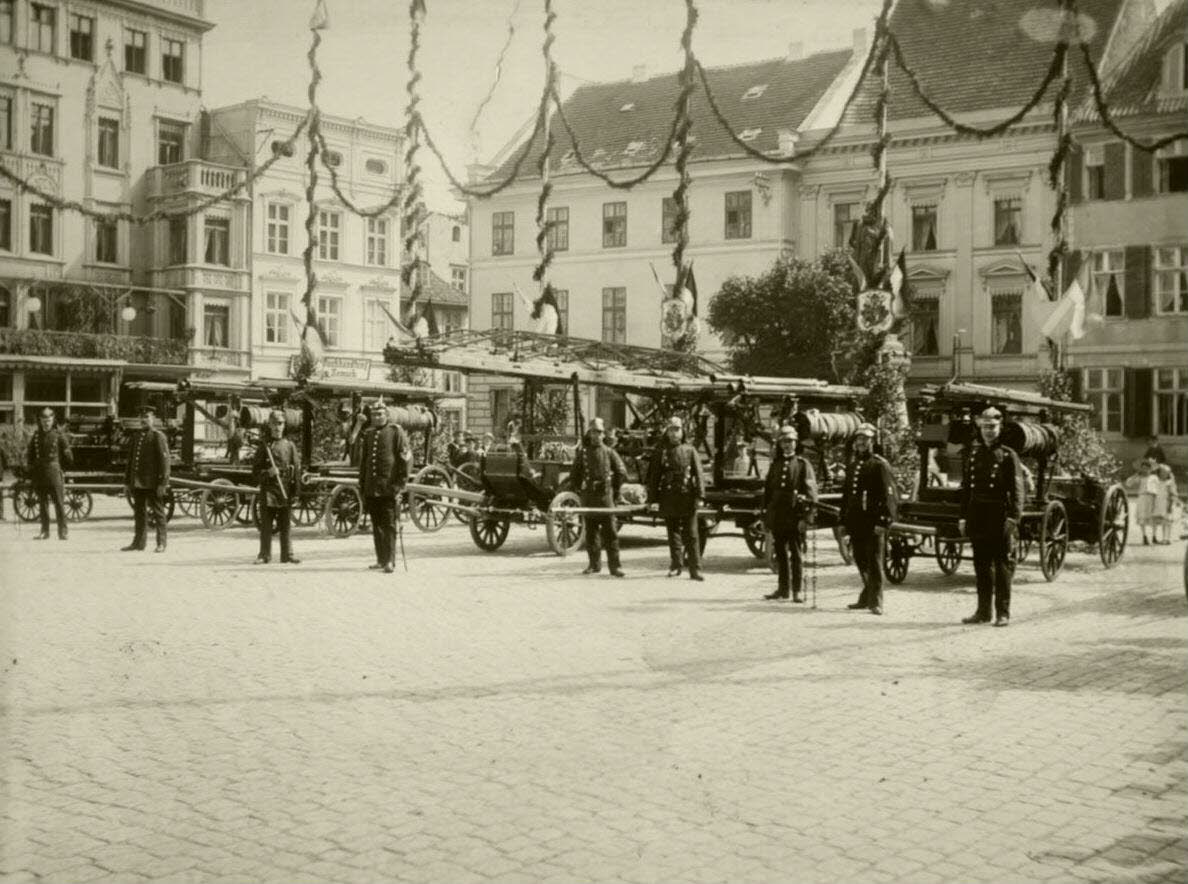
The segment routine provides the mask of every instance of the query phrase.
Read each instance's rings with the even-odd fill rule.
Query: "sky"
[[[468,163],[489,161],[532,118],[543,84],[543,0],[426,0],[428,14],[421,34],[422,108],[429,131],[461,178]],[[260,96],[305,107],[309,74],[306,59],[314,0],[206,0],[206,17],[217,24],[204,40],[203,76],[204,102],[211,109]],[[330,28],[324,32],[318,60],[325,76],[319,92],[319,105],[327,113],[398,127],[403,124],[408,40],[408,0],[327,0]],[[556,41],[553,54],[562,73],[563,95],[587,81],[612,81],[631,77],[634,66],[646,64],[649,75],[675,71],[682,65],[679,41],[685,14],[684,0],[554,0]],[[855,27],[872,31],[880,0],[696,0],[700,15],[693,48],[705,66],[720,66],[785,55],[790,43],[801,42],[805,53],[851,46]],[[453,208],[444,176],[427,160],[429,208]],[[496,86],[496,63],[508,37],[509,21],[515,28]],[[494,84],[494,94],[473,128],[474,116]]]

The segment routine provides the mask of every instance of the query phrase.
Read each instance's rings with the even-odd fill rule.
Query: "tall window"
[[[840,249],[848,246],[854,226],[861,215],[861,204],[856,202],[834,204],[834,247]]]
[[[52,255],[54,251],[54,219],[52,206],[40,204],[32,204],[30,208],[30,251],[39,254]]]
[[[269,203],[267,207],[266,234],[266,249],[269,253],[278,254],[289,254],[290,208],[287,204]]]
[[[994,245],[999,246],[1021,245],[1022,239],[1021,223],[1022,219],[1022,199],[1018,197],[994,199]]]
[[[1122,369],[1091,368],[1085,370],[1084,387],[1087,402],[1093,406],[1095,427],[1098,431],[1116,433],[1122,431],[1123,413],[1124,378]]]
[[[38,4],[32,4],[30,8],[30,43],[29,48],[33,51],[48,53],[55,53],[55,38],[56,12],[54,8]]]
[[[95,241],[96,247],[95,260],[100,263],[118,263],[118,227],[116,221],[107,219],[95,219]]]
[[[180,162],[185,158],[185,143],[187,131],[186,125],[161,120],[158,124],[158,165],[167,165]]]
[[[912,210],[912,252],[924,252],[937,250],[938,246],[937,227],[937,205],[913,205]]]
[[[491,315],[491,328],[499,330],[514,330],[514,305],[512,293],[493,293],[492,298]]]
[[[1020,354],[1022,350],[1022,327],[1021,294],[1016,292],[1010,293],[997,293],[992,296],[992,304],[991,349],[993,354],[998,355]]]
[[[337,347],[341,345],[340,336],[342,299],[333,296],[320,296],[318,299],[317,324],[328,347]]]
[[[6,288],[0,285],[0,328],[9,328],[12,322],[12,316],[13,306],[11,292]],[[11,394],[4,396],[0,396],[0,399],[11,399]]]
[[[76,14],[71,14],[69,19],[70,25],[70,52],[73,59],[88,61],[93,61],[94,18]]]
[[[1155,426],[1158,435],[1179,436],[1188,435],[1188,369],[1158,369],[1155,373]]]
[[[147,33],[129,28],[125,33],[124,57],[125,65],[125,71],[142,75],[146,73],[147,51]]]
[[[115,169],[119,167],[119,134],[120,124],[118,120],[109,118],[100,118],[98,122],[98,140],[97,161],[100,166]]]
[[[318,258],[322,260],[339,260],[340,230],[341,216],[338,212],[326,210],[319,210],[318,215],[317,233],[318,237]]]
[[[1167,247],[1157,247],[1154,251],[1154,286],[1155,302],[1159,313],[1165,314],[1188,313],[1188,245]]]
[[[265,325],[265,343],[276,344],[287,344],[289,340],[289,325],[291,321],[290,310],[290,294],[281,292],[266,292],[264,321]]]
[[[1125,253],[1122,249],[1097,252],[1093,253],[1093,290],[1102,302],[1103,316],[1119,318],[1124,317],[1125,279]]]
[[[569,211],[568,207],[547,208],[546,221],[548,225],[547,244],[552,251],[566,251],[569,247]]]
[[[910,348],[913,356],[939,356],[939,297],[919,296],[912,298],[910,317]]]
[[[11,44],[13,40],[14,28],[14,0],[0,0],[0,44],[5,45]]]
[[[366,245],[366,264],[376,266],[387,266],[388,222],[385,218],[367,218]]]
[[[180,84],[184,82],[184,63],[185,43],[182,41],[166,38],[162,39],[162,77],[167,81]]]
[[[731,239],[751,238],[752,233],[752,195],[749,191],[731,192],[725,194],[725,239]]]
[[[378,352],[383,350],[390,336],[389,329],[389,321],[384,311],[384,307],[381,301],[375,299],[366,301],[365,318],[365,337],[366,349],[371,352]]]
[[[676,227],[677,205],[675,199],[671,197],[665,197],[662,201],[662,211],[661,240],[662,244],[675,243],[678,235]]]
[[[467,292],[467,268],[462,265],[451,265],[451,285],[460,291]]]
[[[461,242],[461,229],[460,225],[453,225],[451,232],[451,238],[453,242]]]
[[[203,307],[204,333],[204,346],[225,349],[229,347],[229,331],[230,309],[229,305],[205,303]]]
[[[30,146],[33,153],[45,156],[54,156],[54,109],[51,105],[34,102],[31,106],[31,142]]]
[[[230,218],[207,216],[204,220],[204,263],[226,266],[230,265]]]
[[[1104,145],[1087,146],[1084,151],[1085,181],[1084,193],[1087,200],[1099,200],[1104,199],[1105,191],[1105,170]]]
[[[0,199],[0,250],[8,251],[12,251],[12,204],[11,200],[5,199]]]
[[[1188,155],[1158,158],[1158,169],[1159,189],[1160,193],[1188,192]]]
[[[168,223],[168,256],[170,265],[188,264],[188,225],[186,217],[171,217]]]
[[[625,247],[627,238],[627,202],[622,202],[603,203],[603,231],[602,244],[604,248],[617,247]]]
[[[514,253],[514,212],[506,211],[492,213],[492,255],[510,255]]]
[[[602,288],[602,341],[609,343],[626,343],[626,289],[622,287]]]
[[[0,149],[9,150],[13,147],[12,137],[13,129],[13,98],[8,95],[0,95]]]

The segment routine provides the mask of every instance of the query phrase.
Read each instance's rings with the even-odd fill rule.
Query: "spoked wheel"
[[[510,528],[510,520],[496,516],[479,514],[474,516],[469,523],[471,536],[477,546],[484,551],[492,552],[500,548],[506,539]]]
[[[961,563],[964,544],[960,541],[944,539],[937,537],[935,543],[935,556],[939,567],[945,575],[954,575],[958,570]]]
[[[1098,545],[1099,554],[1104,567],[1108,569],[1114,567],[1121,559],[1125,551],[1129,528],[1129,510],[1128,499],[1123,487],[1115,483],[1107,489],[1104,495],[1099,518]]]
[[[1016,563],[1022,563],[1027,559],[1034,545],[1034,539],[1031,535],[1023,536],[1016,531],[1016,541],[1017,545],[1016,552]]]
[[[92,495],[88,491],[68,488],[67,487],[64,500],[65,513],[69,521],[83,521],[91,514],[93,503]]]
[[[838,526],[833,527],[832,531],[838,547],[839,554],[844,564],[849,565],[853,564],[853,555],[852,542],[850,537],[839,524]]]
[[[766,559],[769,545],[765,523],[760,519],[750,523],[743,528],[744,540],[748,549],[756,558]]]
[[[256,509],[254,505],[256,499],[256,495],[241,495],[239,498],[239,505],[236,511],[235,516],[236,521],[241,525],[258,525],[258,519]]]
[[[408,505],[409,515],[413,523],[420,531],[428,533],[436,532],[446,525],[451,511],[450,507],[442,505],[437,497],[425,496],[410,492],[408,496]],[[453,486],[449,475],[443,468],[433,465],[426,465],[412,478],[414,483],[447,489]]]
[[[328,532],[339,538],[351,536],[361,524],[363,513],[363,502],[358,489],[349,485],[337,485],[331,490],[326,504],[325,525]]]
[[[896,585],[900,584],[906,579],[912,552],[912,543],[909,537],[902,535],[885,535],[885,551],[883,567],[884,574],[889,582]]]
[[[316,524],[324,515],[325,496],[317,490],[301,491],[291,502],[291,511],[293,523],[298,526],[306,527]]]
[[[229,480],[219,478],[212,481],[214,485],[227,486],[227,490],[210,488],[203,490],[199,499],[199,515],[205,528],[212,530],[222,530],[232,523],[240,504],[239,495],[233,490],[234,486]]]
[[[1040,566],[1045,579],[1050,582],[1056,578],[1063,566],[1069,541],[1069,523],[1064,505],[1059,500],[1048,501],[1043,513],[1040,527],[1039,548]]]
[[[194,491],[190,490],[180,490],[175,495],[176,503],[182,514],[189,517],[193,517],[199,514],[200,499],[200,495]]]
[[[546,539],[551,549],[558,555],[565,556],[581,544],[583,533],[583,521],[581,517],[565,511],[580,506],[580,497],[572,491],[562,491],[555,495],[550,504],[546,525]]]
[[[19,519],[25,522],[34,522],[38,520],[39,514],[39,500],[38,495],[32,485],[23,483],[16,486],[13,491],[13,499],[14,509]]]
[[[459,489],[479,492],[483,490],[480,473],[480,465],[470,462],[463,465],[457,469],[456,485]],[[453,515],[457,521],[463,524],[469,524],[471,520],[470,514],[461,510],[452,510]]]

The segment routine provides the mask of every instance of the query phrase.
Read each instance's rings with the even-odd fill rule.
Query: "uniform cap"
[[[605,424],[603,418],[599,417],[593,417],[590,423],[589,429],[604,432],[605,430]]]
[[[670,429],[676,429],[680,430],[683,429],[683,422],[679,416],[672,416],[669,420],[667,426]]]
[[[138,408],[137,411],[138,416],[153,415],[156,413],[156,409],[153,406],[145,405]]]
[[[986,407],[978,416],[979,423],[1000,423],[1003,418],[1002,412],[996,407],[992,405]]]
[[[283,424],[286,422],[286,417],[283,411],[278,409],[270,412],[268,420],[272,423]]]
[[[796,429],[790,424],[785,424],[780,429],[778,439],[781,441],[785,439],[790,439],[794,440],[798,439]]]
[[[54,413],[52,409],[48,407],[44,407],[39,413],[39,417],[54,417]]]
[[[855,432],[855,436],[867,436],[873,438],[877,435],[877,431],[874,425],[868,422],[862,422]]]

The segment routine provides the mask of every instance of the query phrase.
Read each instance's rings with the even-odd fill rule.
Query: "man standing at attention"
[[[898,498],[894,476],[888,461],[873,452],[876,428],[868,422],[858,427],[853,443],[853,456],[847,467],[840,513],[841,522],[851,539],[854,559],[863,582],[863,589],[857,602],[850,604],[849,608],[855,610],[866,608],[876,615],[883,614],[883,533],[896,518]]]
[[[602,418],[594,417],[577,451],[570,479],[572,487],[581,497],[582,507],[612,508],[625,478],[625,467],[619,455],[612,449],[603,444],[605,426]],[[601,547],[605,544],[610,574],[619,578],[626,576],[621,569],[617,531],[613,515],[608,512],[584,516],[586,543],[589,565],[582,573],[593,574],[601,572]]]
[[[284,437],[285,415],[282,410],[274,410],[269,415],[266,438],[257,446],[252,466],[254,477],[259,489],[258,495],[260,546],[256,564],[267,564],[271,557],[272,536],[274,524],[279,535],[280,549],[280,562],[297,564],[301,561],[293,556],[290,537],[291,519],[291,502],[299,493],[300,471],[300,456],[294,443]]]
[[[358,440],[359,487],[366,510],[371,519],[376,562],[370,569],[393,573],[395,568],[399,498],[408,479],[411,456],[410,444],[404,430],[400,427],[390,423],[388,408],[381,397],[372,405],[370,425],[360,433]]]
[[[694,447],[686,441],[681,418],[674,416],[669,420],[664,437],[655,448],[649,467],[649,494],[652,501],[657,502],[666,527],[670,556],[669,577],[679,576],[687,560],[690,578],[696,581],[704,580],[700,571],[700,550],[697,519],[698,503],[704,495],[704,489],[701,462]]]
[[[30,479],[38,497],[41,532],[35,539],[49,539],[50,527],[48,506],[51,499],[54,507],[59,539],[67,540],[68,532],[64,509],[64,485],[63,466],[69,467],[74,462],[67,433],[55,425],[54,411],[47,407],[39,413],[38,428],[29,441],[26,456],[26,462]]]
[[[794,426],[786,425],[779,430],[776,450],[765,480],[764,502],[765,516],[773,545],[773,553],[777,563],[778,581],[777,590],[764,597],[769,600],[788,599],[790,587],[793,602],[800,603],[804,601],[799,525],[802,519],[812,519],[812,505],[817,501],[817,487],[814,473],[807,459],[795,454],[797,435]]]
[[[978,417],[980,441],[975,443],[963,476],[958,533],[971,539],[978,597],[977,611],[962,621],[967,624],[990,623],[992,602],[996,616],[994,625],[1001,628],[1009,625],[1011,588],[1013,572],[1012,537],[1017,531],[1026,495],[1021,463],[1016,452],[1001,443],[1000,435],[1003,416],[998,408],[989,405]]]
[[[123,551],[145,550],[146,546],[146,509],[151,508],[156,530],[156,553],[166,552],[167,528],[165,504],[170,474],[170,454],[166,435],[155,427],[155,413],[153,407],[145,406],[139,409],[141,429],[132,436],[128,450],[125,480],[126,490],[132,500],[134,515],[134,540]]]

